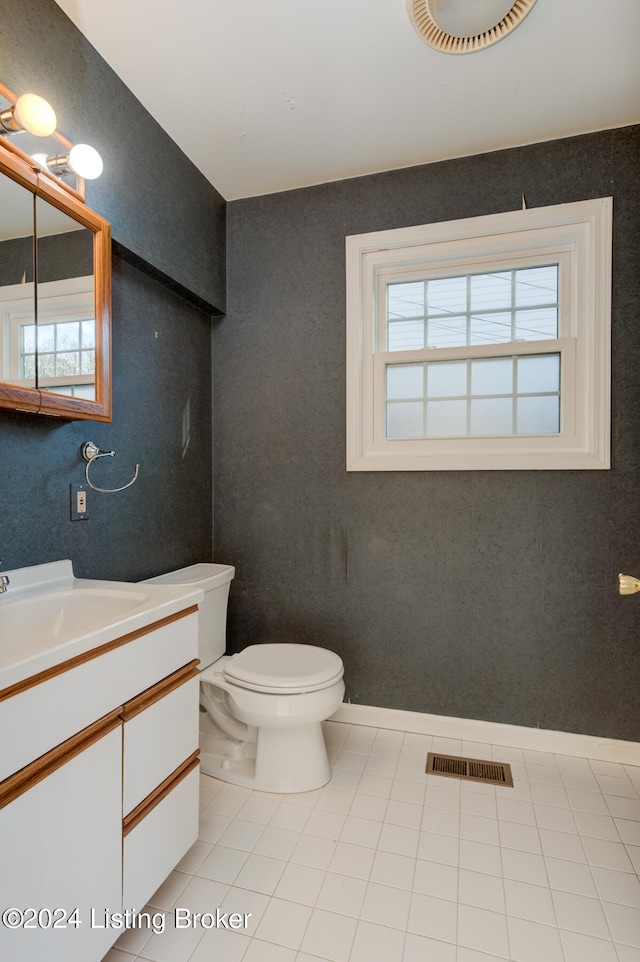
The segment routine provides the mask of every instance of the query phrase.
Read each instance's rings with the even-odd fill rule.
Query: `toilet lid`
[[[267,644],[250,646],[232,657],[224,668],[225,677],[233,684],[254,690],[272,693],[301,693],[324,689],[342,678],[344,669],[340,657],[331,651],[313,645],[292,644]]]

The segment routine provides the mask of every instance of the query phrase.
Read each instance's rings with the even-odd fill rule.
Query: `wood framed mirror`
[[[77,191],[72,190],[0,137],[0,407],[70,419],[111,421],[111,236],[109,223],[84,205]]]

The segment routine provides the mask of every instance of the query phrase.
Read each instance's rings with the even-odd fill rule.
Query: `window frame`
[[[610,468],[610,334],[612,197],[346,237],[347,297],[347,471],[391,470],[606,469]],[[448,360],[463,357],[525,356],[543,353],[561,353],[561,422],[559,434],[438,437],[404,439],[386,437],[385,373],[387,364]],[[390,280],[448,276],[539,265],[559,262],[558,338],[449,348],[433,347],[404,351],[379,350],[386,326],[385,291]]]

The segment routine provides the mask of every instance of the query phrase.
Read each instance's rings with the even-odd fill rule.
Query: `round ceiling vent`
[[[534,6],[535,0],[461,0],[406,0],[408,13],[415,30],[424,41],[439,51],[451,54],[471,53],[485,48],[504,38],[518,26]]]

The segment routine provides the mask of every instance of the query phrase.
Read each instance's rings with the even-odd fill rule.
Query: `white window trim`
[[[346,237],[347,297],[347,471],[515,469],[606,469],[610,467],[610,366],[612,197],[408,228]],[[549,262],[551,256],[560,262],[560,302],[558,339],[477,346],[472,349],[473,357],[560,352],[562,376],[561,431],[556,435],[399,439],[386,437],[384,411],[384,374],[385,362],[432,361],[470,355],[469,348],[428,348],[420,351],[388,352],[378,349],[379,322],[376,318],[376,295],[389,278],[409,279],[416,273],[461,273],[481,265],[517,267]]]

